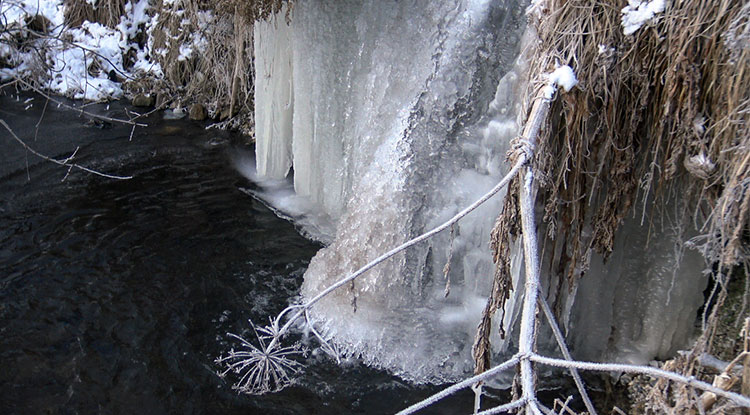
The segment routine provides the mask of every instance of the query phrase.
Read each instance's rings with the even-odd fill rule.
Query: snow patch
[[[126,3],[125,12],[115,29],[97,23],[83,22],[80,27],[72,28],[64,26],[64,0],[19,0],[10,2],[0,2],[0,19],[5,27],[24,28],[29,17],[40,15],[50,20],[49,36],[33,40],[35,46],[22,49],[11,46],[15,44],[9,37],[19,32],[13,31],[0,34],[0,58],[8,62],[10,67],[0,69],[0,81],[5,81],[16,77],[35,80],[39,84],[46,84],[52,92],[74,98],[94,101],[121,97],[123,93],[120,82],[125,78],[132,78],[136,74],[162,76],[162,70],[159,64],[151,61],[149,52],[153,44],[151,36],[159,14],[149,15],[149,0],[133,0]],[[146,30],[148,44],[142,48],[134,40],[140,30]],[[135,61],[127,69],[122,57],[134,51]],[[201,44],[201,38],[196,38],[192,43],[193,49]],[[98,2],[93,0],[86,0],[95,8]]]
[[[652,19],[658,14],[664,11],[666,6],[666,0],[652,0],[648,1],[642,0],[629,0],[629,5],[622,9],[622,20],[623,32],[626,36],[632,34],[642,27],[646,23]]]
[[[543,94],[546,99],[552,99],[553,96],[558,87],[562,87],[567,92],[568,92],[579,83],[572,68],[568,65],[564,65],[559,67],[551,73],[546,74],[545,77],[548,81],[548,83],[543,89]]]

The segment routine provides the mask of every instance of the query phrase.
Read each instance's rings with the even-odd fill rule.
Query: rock
[[[117,82],[121,82],[115,70],[113,69],[108,72],[108,78],[110,81]]]
[[[206,110],[204,106],[196,103],[191,106],[189,110],[189,119],[197,121],[202,121],[206,119],[208,115]]]
[[[232,115],[229,108],[224,108],[219,114],[219,121],[224,121],[230,118]]]
[[[132,105],[136,107],[151,107],[154,105],[155,101],[154,97],[148,95],[140,94],[139,94],[132,98]]]

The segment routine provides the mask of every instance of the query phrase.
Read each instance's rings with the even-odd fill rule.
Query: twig
[[[397,413],[396,415],[407,415],[412,414],[431,405],[440,400],[474,384],[480,382],[514,366],[519,362],[519,356],[516,354],[508,360],[478,375],[473,376],[465,380],[455,384]],[[526,403],[522,399],[515,402],[521,402],[519,406]]]
[[[96,114],[85,111],[79,107],[72,106],[54,98],[44,92],[39,88],[17,77],[13,77],[24,86],[32,90],[58,105],[72,110],[77,111],[90,117],[100,119],[106,121],[119,123],[142,127],[147,127],[147,124],[139,123],[132,120],[124,120]]]
[[[565,359],[571,361],[573,360],[560,329],[548,304],[544,298],[540,297],[539,299],[539,303],[553,331],[556,340]],[[570,368],[571,377],[572,376],[586,408],[590,415],[598,415],[588,395],[584,384],[576,368]]]
[[[555,399],[555,403],[554,408],[556,408],[558,404],[559,403],[561,407],[560,408],[558,412],[559,415],[561,415],[564,413],[575,415],[575,414],[568,406],[573,397],[569,395],[565,402],[563,402],[559,399]]]
[[[47,109],[49,103],[49,99],[46,99],[43,107],[42,112],[35,126],[34,141],[36,142],[38,136],[39,128],[46,113],[46,109]]]
[[[519,338],[519,353],[522,357],[520,363],[520,368],[522,395],[527,401],[527,414],[539,414],[540,410],[536,405],[536,398],[534,380],[534,372],[531,362],[528,357],[534,353],[536,338],[536,310],[539,291],[540,269],[534,208],[535,202],[533,169],[532,165],[526,167],[524,184],[519,189],[519,198],[523,237],[525,272],[525,287]],[[550,88],[555,92],[555,86],[549,84],[539,90],[521,138],[522,144],[522,159],[531,159],[535,145],[541,126],[546,119],[552,96],[544,91]]]
[[[78,149],[69,157],[64,160],[58,160],[47,156],[38,152],[30,147],[21,139],[13,131],[4,120],[0,119],[0,123],[11,135],[15,140],[19,143],[29,152],[47,161],[49,161],[59,165],[68,167],[68,172],[63,180],[67,177],[73,167],[89,173],[112,179],[125,180],[130,179],[134,176],[120,176],[103,173],[72,162],[71,161],[75,155]]]
[[[741,406],[750,408],[750,398],[731,392],[716,387],[692,377],[683,376],[676,373],[651,367],[625,364],[603,363],[572,361],[547,357],[534,354],[529,358],[533,361],[546,365],[564,368],[575,368],[585,370],[611,372],[616,372],[639,373],[670,380],[691,386],[700,389],[711,392],[728,399],[734,403]]]
[[[515,401],[502,405],[477,413],[477,415],[488,415],[501,413],[505,412],[509,412],[517,408],[519,408],[528,403],[524,397]]]

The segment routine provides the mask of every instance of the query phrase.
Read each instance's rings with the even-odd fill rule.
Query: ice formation
[[[524,89],[522,61],[515,64],[523,31],[524,11],[520,2],[475,0],[452,2],[395,2],[386,7],[378,0],[313,0],[296,3],[288,23],[285,11],[255,27],[256,48],[257,176],[281,181],[293,171],[294,192],[331,221],[330,244],[315,256],[305,276],[301,294],[310,297],[378,255],[450,217],[494,185],[508,168],[505,159],[510,140],[518,134],[517,118]],[[444,381],[461,377],[472,370],[471,347],[494,269],[488,247],[489,232],[500,209],[501,195],[459,222],[452,233],[447,232],[387,262],[315,306],[313,315],[342,350],[413,381]],[[569,338],[580,358],[644,361],[671,353],[686,342],[705,284],[700,268],[690,256],[677,267],[674,247],[681,235],[665,232],[663,238],[644,249],[647,231],[635,220],[618,240],[618,250],[606,264],[593,257],[592,270],[570,294],[565,287],[546,287],[560,294],[557,309],[562,309]],[[518,289],[507,304],[503,319],[511,327],[521,295]],[[556,71],[555,82],[567,90],[576,83],[572,69]],[[513,347],[513,335],[492,340],[498,355]],[[522,287],[521,263],[515,259],[515,287]],[[447,282],[443,274],[444,265],[450,260]]]
[[[500,78],[509,70],[518,50],[523,10],[518,4],[505,5],[484,1],[422,5],[403,1],[384,8],[378,1],[333,2],[316,1],[296,3],[289,27],[283,14],[256,28],[256,38],[268,54],[256,53],[257,153],[258,174],[280,178],[293,166],[295,191],[323,210],[337,225],[332,244],[316,255],[305,277],[303,295],[312,295],[382,252],[443,221],[492,187],[504,172],[504,160],[509,141],[516,133],[514,81],[505,81],[498,100],[493,101]],[[451,269],[451,294],[445,299],[442,270],[448,256],[448,233],[377,268],[315,309],[326,328],[346,351],[360,355],[367,361],[415,380],[439,380],[460,375],[471,369],[471,341],[494,269],[487,250],[489,231],[501,203],[499,197],[456,226]]]

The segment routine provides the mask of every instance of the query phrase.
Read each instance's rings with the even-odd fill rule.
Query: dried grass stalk
[[[85,21],[99,23],[108,27],[113,28],[118,24],[125,11],[125,5],[128,0],[98,0],[91,4],[91,2],[82,0],[65,0],[64,5],[64,15],[66,24],[73,27],[78,27]]]
[[[748,132],[750,105],[750,51],[747,47],[749,6],[741,2],[726,0],[689,0],[671,2],[655,22],[628,36],[623,34],[621,20],[622,1],[553,0],[538,26],[542,46],[531,73],[546,72],[557,62],[574,66],[581,86],[557,102],[551,113],[560,115],[542,137],[536,166],[541,175],[550,239],[563,238],[565,254],[557,256],[565,262],[566,276],[571,279],[585,272],[584,259],[591,249],[606,256],[612,252],[615,234],[623,219],[639,201],[644,217],[650,212],[658,213],[670,190],[677,190],[712,214],[700,210],[698,219],[706,222],[704,253],[710,260],[718,260],[727,265],[737,265],[748,256],[742,247],[747,237],[750,197],[748,178],[750,171],[750,136]],[[590,222],[594,234],[587,241],[582,230]]]
[[[750,260],[750,47],[750,3],[730,0],[684,0],[667,2],[666,10],[633,34],[625,35],[621,24],[622,10],[628,3],[624,0],[550,0],[532,12],[530,25],[540,39],[531,62],[529,73],[548,73],[558,65],[570,65],[575,71],[580,85],[553,103],[548,124],[540,135],[534,165],[539,183],[539,199],[544,202],[547,245],[553,252],[546,255],[549,274],[572,287],[587,270],[589,257],[595,251],[607,258],[614,248],[616,234],[626,215],[638,214],[646,227],[662,213],[667,201],[677,196],[684,200],[685,224],[696,224],[703,235],[691,242],[721,272]],[[495,287],[505,287],[498,293],[493,290],[486,312],[507,296],[509,265],[507,261],[510,244],[517,236],[518,205],[513,191],[509,192],[492,234],[492,247],[496,264]],[[715,310],[720,310],[727,293],[720,292]],[[485,366],[480,353],[477,368]],[[688,364],[676,368],[688,373]],[[537,85],[529,85],[530,97]],[[715,312],[708,325],[715,325]],[[478,340],[484,351],[490,347]],[[710,335],[703,344],[711,344]]]

